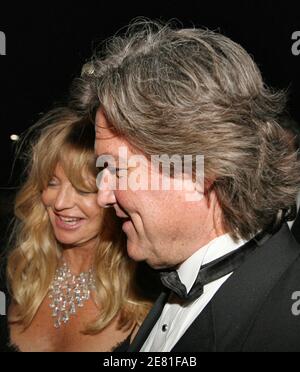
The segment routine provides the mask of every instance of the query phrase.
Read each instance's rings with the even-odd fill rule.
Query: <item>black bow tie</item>
[[[192,301],[199,297],[203,294],[203,287],[207,284],[212,282],[236,270],[256,248],[256,247],[265,243],[271,236],[270,234],[262,233],[257,236],[238,249],[211,262],[201,267],[199,271],[196,279],[191,289],[188,294],[185,285],[181,282],[178,274],[176,270],[165,271],[160,273],[162,284],[166,287],[170,289],[182,299],[186,301]]]

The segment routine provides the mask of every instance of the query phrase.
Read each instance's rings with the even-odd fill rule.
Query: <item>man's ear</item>
[[[186,201],[191,202],[200,202],[205,196],[205,182],[204,178],[196,180],[191,178],[188,183],[189,185],[188,191],[186,191]]]
[[[198,181],[194,182],[195,188],[196,191],[205,195],[205,196],[210,195],[208,194],[212,191],[214,184],[214,180],[208,179],[204,178],[206,179],[200,180],[196,180]]]
[[[210,207],[211,201],[211,193],[213,192],[214,188],[214,179],[205,179],[202,185],[198,185],[197,187],[200,187],[200,192],[202,192],[203,196],[204,199],[205,197],[207,204],[207,206]]]

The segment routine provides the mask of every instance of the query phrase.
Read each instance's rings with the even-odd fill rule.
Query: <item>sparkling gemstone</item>
[[[74,303],[71,303],[70,308],[70,314],[76,314],[76,308]]]
[[[52,313],[52,317],[57,317],[59,313],[59,308],[56,307],[53,311]]]
[[[65,324],[66,323],[68,322],[70,318],[69,319],[69,315],[67,312],[63,314],[65,315],[62,316],[62,320]]]
[[[58,320],[55,320],[54,327],[56,328],[60,328],[61,324],[60,320],[56,319]]]

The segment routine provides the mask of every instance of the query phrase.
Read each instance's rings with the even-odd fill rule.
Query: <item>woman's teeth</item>
[[[70,218],[59,216],[60,220],[65,223],[69,225],[76,225],[76,223],[77,223],[82,219],[80,218]]]

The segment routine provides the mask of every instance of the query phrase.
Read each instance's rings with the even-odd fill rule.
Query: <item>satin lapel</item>
[[[296,240],[296,241],[300,243],[300,210],[297,215],[296,220],[294,222],[291,230]]]
[[[156,301],[153,307],[150,311],[140,328],[135,338],[129,347],[128,352],[138,352],[141,348],[147,339],[151,331],[155,325],[161,314],[165,304],[169,296],[170,292],[166,291],[167,292],[162,292]]]

